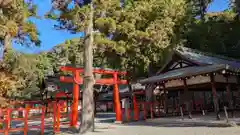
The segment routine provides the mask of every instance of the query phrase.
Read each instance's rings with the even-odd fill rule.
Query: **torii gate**
[[[114,104],[114,108],[116,115],[116,121],[120,121],[119,122],[122,120],[121,111],[121,106],[120,102],[119,93],[118,84],[127,84],[127,80],[118,80],[118,75],[125,75],[128,73],[126,72],[119,71],[113,70],[109,70],[97,68],[93,68],[93,73],[107,74],[111,74],[113,76],[112,78],[104,79],[99,79],[95,80],[95,83],[98,84],[113,84],[114,86],[113,94]],[[84,71],[84,69],[82,68],[77,68],[69,66],[63,66],[59,68],[63,71],[71,71],[73,74],[73,78],[71,77],[66,77],[62,76],[60,77],[60,81],[66,82],[70,82],[74,83],[73,90],[73,100],[72,107],[71,124],[72,126],[76,126],[77,125],[78,115],[78,109],[79,91],[79,84],[81,84],[83,83],[83,79],[80,77],[80,73]]]

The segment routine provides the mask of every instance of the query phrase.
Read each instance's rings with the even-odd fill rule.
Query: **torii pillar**
[[[118,123],[122,121],[121,111],[121,107],[119,93],[118,84],[127,84],[127,80],[119,80],[118,78],[118,74],[125,75],[126,73],[127,72],[123,72],[111,70],[98,69],[94,69],[93,72],[95,73],[106,74],[110,74],[114,76],[112,78],[104,79],[99,79],[95,80],[95,83],[100,84],[113,84],[114,86],[113,94],[114,104],[114,108],[116,115],[116,122]],[[80,73],[83,72],[83,68],[77,68],[66,66],[61,67],[61,70],[70,71],[74,72],[73,73],[73,78],[71,77],[67,77],[61,76],[60,79],[61,81],[66,82],[70,82],[74,83],[73,92],[73,101],[72,105],[71,122],[71,126],[75,126],[77,125],[78,117],[78,110],[79,92],[79,84],[81,84],[83,83],[83,79],[80,77]]]
[[[80,96],[79,91],[80,91],[79,87],[79,84],[77,82],[73,81],[74,85],[73,83],[73,100],[72,107],[72,111],[71,120],[72,118],[71,122],[71,126],[75,126],[77,125],[78,117],[78,109],[79,103],[78,105],[79,101],[79,94]],[[74,75],[75,80],[80,80],[80,74],[79,76],[80,72],[77,70],[76,70],[73,75]]]
[[[121,123],[122,119],[121,110],[121,105],[120,101],[119,92],[117,80],[118,80],[117,73],[115,73],[113,74],[114,82],[114,88],[113,93],[114,105],[116,116],[116,123]]]

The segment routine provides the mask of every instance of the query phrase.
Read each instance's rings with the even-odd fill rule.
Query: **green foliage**
[[[220,12],[206,12],[206,9],[211,0],[126,0],[121,5],[119,0],[94,0],[94,48],[94,67],[105,67],[129,71],[128,79],[133,80],[146,75],[147,73],[160,65],[166,60],[166,56],[171,52],[172,48],[178,45],[184,45],[204,51],[219,54],[236,58],[240,58],[239,52],[240,50],[240,43],[238,38],[240,25],[235,16],[238,16],[237,3],[228,10]],[[38,54],[25,54],[14,51],[10,49],[6,55],[5,61],[1,63],[1,69],[12,75],[17,77],[16,89],[12,92],[16,96],[26,96],[31,97],[32,93],[37,93],[44,89],[43,81],[46,76],[55,73],[59,73],[59,66],[68,64],[80,66],[83,66],[83,50],[84,38],[74,38],[56,46],[50,52],[42,52]],[[45,16],[58,21],[57,29],[66,29],[72,32],[79,32],[86,29],[88,19],[89,6],[75,4],[73,8],[69,8],[65,5],[54,9],[61,12],[55,15],[56,11],[52,10]],[[33,41],[37,41],[37,29],[33,23],[26,21],[19,21],[8,19],[11,17],[6,17],[10,12],[6,15],[0,15],[0,19],[3,20],[0,24],[5,24],[0,26],[2,30],[3,35],[6,30],[10,32],[13,38],[19,36],[13,34],[19,31],[18,22],[22,23],[21,31],[28,34],[23,35],[29,38]],[[24,17],[35,16],[36,5],[32,10],[25,10]],[[16,79],[11,79],[15,84]],[[6,24],[4,20],[9,20]],[[69,4],[69,1],[64,4]]]
[[[19,83],[18,85],[19,81],[16,76],[13,75],[3,71],[1,71],[0,74],[0,97],[9,97],[9,96],[13,94],[11,93],[18,93],[17,88],[18,90]]]
[[[235,16],[235,20],[239,21],[240,19],[240,0],[230,0],[230,6],[232,10],[236,13]]]
[[[187,44],[186,45],[192,48],[198,49],[203,51],[210,52],[230,57],[236,58],[240,58],[239,52],[240,50],[240,46],[238,36],[240,34],[239,31],[240,26],[239,22],[236,22],[235,19],[236,14],[232,11],[231,10],[227,10],[222,12],[207,13],[206,16],[206,22],[202,23],[198,20],[195,21],[189,29],[189,31],[186,35]]]
[[[129,71],[129,79],[135,79],[146,74],[151,67],[155,67],[165,61],[166,57],[172,49],[174,47],[178,45],[184,45],[204,51],[215,53],[232,57],[239,58],[239,41],[237,35],[239,35],[239,22],[235,20],[239,13],[238,9],[239,7],[238,0],[235,0],[229,10],[227,10],[220,12],[207,12],[207,7],[213,0],[128,0],[124,0],[124,3],[120,4],[119,0],[103,0],[105,1],[94,0],[94,31],[94,59],[97,66],[115,68]],[[60,11],[60,14],[54,14],[54,12],[50,12],[54,19],[59,22],[58,28],[65,29],[75,32],[83,31],[86,27],[88,19],[89,5],[80,6],[77,4],[72,8],[63,8],[70,3],[65,3],[66,5],[61,8],[54,9]],[[75,42],[81,48],[83,43],[81,42]],[[82,51],[78,52],[82,55]]]
[[[2,60],[0,68],[2,72],[1,76],[5,76],[9,80],[8,82],[12,82],[12,87],[9,86],[7,92],[9,94],[4,94],[4,96],[11,97],[16,97],[28,95],[22,91],[31,87],[34,87],[35,91],[39,90],[38,84],[43,80],[45,71],[47,66],[49,66],[46,61],[49,59],[44,58],[44,55],[26,54],[15,51],[11,49],[12,40],[21,45],[28,46],[34,45],[39,46],[41,41],[37,38],[39,34],[36,27],[34,23],[27,19],[31,17],[38,17],[36,13],[37,6],[32,3],[32,1],[20,0],[0,0],[0,38],[1,46],[4,50],[3,55],[4,60]],[[2,85],[1,88],[5,88]],[[1,77],[2,82],[3,81]],[[11,84],[7,83],[5,84]]]
[[[55,72],[59,72],[59,66],[66,65],[70,65],[83,66],[83,38],[74,38],[70,40],[67,40],[63,43],[59,44],[52,48],[52,50],[48,52],[46,52],[47,56],[47,57],[51,63],[52,66]],[[100,67],[104,66],[102,54],[101,50],[98,50],[98,48],[94,48],[94,67]]]
[[[189,2],[192,6],[191,5],[193,15],[195,16],[199,16],[202,21],[206,20],[205,19],[205,15],[207,11],[208,5],[212,2],[214,1],[212,0],[188,0]]]
[[[39,33],[37,31],[35,24],[28,20],[26,20],[30,17],[37,17],[36,12],[37,6],[35,5],[30,1],[28,2],[24,0],[7,0],[7,2],[4,2],[0,3],[1,8],[0,9],[0,40],[2,41],[2,45],[4,49],[8,49],[10,46],[8,45],[11,45],[11,41],[15,41],[20,44],[22,45],[29,46],[33,44],[38,46],[40,45],[40,41],[38,38]],[[9,36],[7,39],[7,35]]]
[[[5,56],[6,56],[4,61],[1,61],[0,68],[2,72],[0,73],[7,73],[10,75],[15,77],[16,78],[11,77],[10,80],[15,83],[12,87],[9,87],[8,93],[10,93],[11,94],[7,94],[7,97],[26,97],[30,98],[31,94],[35,94],[40,92],[40,91],[44,89],[41,85],[42,84],[45,77],[46,76],[52,72],[52,66],[48,57],[46,53],[34,54],[26,54],[19,52],[9,49],[11,50],[8,50]]]
[[[167,49],[177,45],[180,41],[175,34],[177,32],[182,28],[181,24],[186,17],[187,8],[189,4],[184,0],[153,0],[145,1],[147,0],[125,1],[122,6],[119,0],[103,0],[105,1],[94,0],[94,27],[95,33],[94,48],[94,59],[98,61],[101,66],[125,70],[129,72],[130,77],[136,78],[140,75],[147,72],[149,63],[157,63],[164,59],[163,52]],[[58,28],[65,29],[75,32],[83,31],[87,26],[89,7],[88,5],[82,6],[75,4],[73,8],[57,8],[56,10],[60,11],[60,14],[54,14],[54,10],[45,16],[51,17],[59,22]]]
[[[53,68],[55,72],[59,72],[59,66],[70,64],[75,65],[75,64],[80,65],[84,64],[83,63],[82,58],[83,58],[82,49],[82,43],[81,45],[77,45],[81,42],[81,43],[84,41],[77,39],[73,39],[71,40],[67,40],[63,43],[55,46],[52,50],[46,53],[48,58],[50,61]]]

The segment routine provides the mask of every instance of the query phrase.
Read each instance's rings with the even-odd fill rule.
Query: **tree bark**
[[[89,24],[86,30],[85,31],[84,52],[84,83],[83,81],[84,89],[83,87],[82,110],[81,121],[80,134],[83,134],[90,131],[94,131],[94,94],[93,87],[94,83],[93,70],[93,28],[93,6],[91,1],[90,7],[89,20]]]

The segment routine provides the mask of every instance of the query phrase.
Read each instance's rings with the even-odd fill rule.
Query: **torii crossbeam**
[[[121,107],[119,95],[118,84],[127,84],[127,80],[120,80],[118,79],[118,75],[126,75],[127,73],[128,72],[124,72],[115,70],[104,69],[96,68],[93,71],[93,73],[106,74],[110,74],[114,77],[106,79],[96,79],[95,82],[97,84],[113,84],[114,86],[113,96],[114,102],[114,108],[116,115],[116,121],[120,121],[122,120],[121,111]],[[78,109],[79,91],[79,84],[81,84],[83,83],[83,79],[80,77],[80,73],[84,71],[84,69],[82,68],[77,68],[69,66],[63,66],[59,68],[63,71],[70,71],[73,73],[73,77],[66,77],[62,76],[60,77],[60,81],[66,82],[70,82],[74,83],[73,92],[73,100],[72,107],[71,124],[72,126],[76,126],[77,125],[78,115]]]

